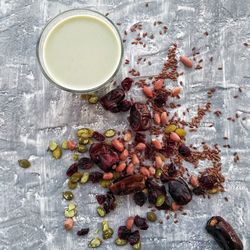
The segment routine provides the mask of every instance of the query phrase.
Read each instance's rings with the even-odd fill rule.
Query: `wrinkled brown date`
[[[115,164],[119,162],[119,157],[117,153],[115,152],[111,146],[104,143],[96,143],[92,144],[89,150],[89,153],[92,161],[94,162],[105,172],[109,171],[112,167]]]
[[[137,102],[133,104],[130,110],[130,115],[129,120],[130,124],[134,131],[144,131],[148,130],[151,127],[150,122],[151,117],[150,112],[146,104],[145,104]]]
[[[112,184],[109,188],[112,193],[116,195],[125,195],[137,192],[143,190],[145,187],[144,177],[141,175],[135,175],[131,176],[125,177],[117,182]]]
[[[240,239],[230,224],[223,219],[222,217],[218,216],[214,216],[208,220],[206,227],[207,232],[211,234],[222,249],[227,250],[243,250],[243,245]]]

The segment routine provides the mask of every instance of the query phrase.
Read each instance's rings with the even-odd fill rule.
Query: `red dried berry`
[[[96,131],[94,131],[92,137],[93,138],[96,140],[101,142],[105,140],[105,136],[100,133]]]
[[[96,199],[99,205],[102,205],[106,200],[106,195],[105,195],[99,194],[101,195],[96,195]]]
[[[143,206],[145,203],[147,199],[147,198],[146,194],[142,191],[138,191],[140,192],[136,192],[133,196],[133,198],[135,202],[138,206]]]
[[[142,230],[146,230],[148,229],[148,225],[146,221],[146,218],[141,217],[137,215],[134,217],[134,223],[138,228]]]
[[[183,156],[183,157],[187,157],[191,156],[191,152],[190,148],[183,144],[181,145],[180,145],[178,150],[179,154]]]
[[[140,235],[139,230],[137,230],[133,232],[129,235],[128,240],[128,241],[132,246],[139,242],[140,238]]]
[[[88,234],[89,230],[89,228],[82,228],[84,229],[80,229],[77,233],[78,236],[83,236],[87,234]]]
[[[78,167],[81,169],[85,169],[83,170],[89,169],[93,167],[93,163],[91,159],[87,157],[84,157],[80,158],[78,162]]]
[[[164,104],[165,106],[168,98],[168,93],[164,91],[161,91],[157,93],[153,101],[156,106],[160,108],[164,106]]]
[[[135,142],[138,143],[145,143],[145,138],[146,138],[145,134],[144,134],[137,132],[135,136]]]
[[[126,91],[129,91],[132,85],[133,81],[134,80],[128,77],[124,79],[121,83],[122,88]]]
[[[120,226],[118,229],[118,236],[119,238],[124,240],[128,240],[129,237],[131,233],[131,229],[130,231],[126,226]]]
[[[91,172],[89,176],[89,180],[93,182],[91,183],[96,183],[100,181],[100,179],[101,181],[103,177],[103,173],[95,171],[96,172]]]
[[[132,105],[130,101],[128,100],[124,100],[120,102],[118,106],[119,111],[125,112],[129,111]]]
[[[204,175],[198,178],[198,179],[201,187],[208,190],[214,188],[216,183],[217,183],[217,178],[215,176],[211,175]]]
[[[75,163],[71,165],[68,169],[66,173],[67,176],[71,177],[72,175],[78,171],[78,163]]]

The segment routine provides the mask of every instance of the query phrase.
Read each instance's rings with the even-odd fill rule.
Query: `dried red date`
[[[93,161],[104,171],[107,172],[111,169],[113,165],[119,162],[119,157],[117,153],[115,152],[111,146],[104,143],[95,143],[93,144],[92,144],[89,150],[90,156]]]
[[[120,111],[118,107],[120,103],[125,97],[125,93],[123,89],[121,88],[117,88],[104,95],[100,100],[100,102],[104,109],[108,110],[114,113],[116,113]]]
[[[129,111],[132,105],[130,101],[128,100],[124,100],[120,102],[118,106],[119,111],[125,112]]]
[[[137,102],[133,104],[130,110],[130,115],[129,120],[130,124],[134,131],[143,131],[147,130],[151,127],[150,122],[151,117],[150,112],[146,104],[145,104]]]
[[[141,175],[134,175],[132,176],[128,176],[121,179],[115,183],[111,184],[109,188],[112,193],[116,195],[125,195],[143,190],[145,186],[144,177]]]
[[[129,91],[132,85],[133,81],[134,80],[128,77],[124,79],[121,83],[122,88],[126,91]]]
[[[168,98],[168,93],[164,91],[159,91],[156,95],[154,99],[154,104],[158,107],[160,108],[164,106],[165,105]]]
[[[172,180],[168,182],[169,192],[173,199],[180,205],[184,205],[188,203],[192,200],[192,193],[187,184],[184,180],[179,178],[180,179],[174,180]]]
[[[222,248],[226,250],[243,250],[243,245],[240,239],[237,234],[229,223],[225,221],[222,217],[218,216],[214,216],[208,220],[206,227],[207,232],[211,234],[219,245]]]

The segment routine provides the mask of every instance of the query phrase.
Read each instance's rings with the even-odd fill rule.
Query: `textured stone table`
[[[41,0],[0,0],[0,165],[0,186],[1,194],[0,223],[0,250],[19,250],[23,249],[62,250],[86,249],[87,242],[92,238],[101,221],[95,211],[96,206],[95,195],[102,189],[88,185],[75,191],[78,208],[77,222],[74,231],[66,233],[63,228],[65,202],[61,194],[66,188],[65,170],[72,161],[71,154],[64,154],[61,160],[55,161],[46,150],[49,140],[54,139],[60,141],[64,138],[73,138],[76,127],[83,126],[103,130],[111,127],[118,129],[128,127],[126,116],[107,113],[100,107],[88,106],[76,95],[62,91],[50,84],[42,75],[36,60],[36,43],[43,26],[50,18],[63,11],[73,8],[84,7],[96,9],[103,13],[110,13],[109,17],[116,22],[121,22],[120,31],[127,29],[135,22],[141,22],[147,32],[154,28],[155,37],[146,48],[125,44],[125,58],[130,59],[130,66],[140,70],[143,77],[157,74],[161,68],[168,47],[174,42],[178,43],[179,52],[190,55],[193,47],[197,48],[203,61],[203,68],[185,73],[180,79],[184,84],[184,89],[180,103],[184,105],[179,110],[179,115],[186,107],[190,107],[190,113],[187,120],[195,114],[198,106],[207,102],[207,89],[216,87],[217,91],[212,99],[213,110],[221,109],[223,114],[219,120],[210,112],[203,120],[198,133],[189,134],[187,138],[188,142],[198,146],[204,139],[210,144],[230,144],[231,148],[222,148],[223,173],[226,177],[225,189],[226,193],[215,195],[210,200],[197,197],[185,208],[186,216],[178,214],[179,223],[173,224],[173,213],[167,221],[164,212],[158,214],[163,220],[163,225],[157,223],[151,226],[148,231],[141,233],[143,249],[169,249],[212,250],[219,249],[216,243],[203,229],[208,218],[213,215],[223,215],[234,226],[242,239],[246,249],[250,249],[250,168],[249,164],[250,148],[250,48],[242,44],[250,41],[250,2],[246,0],[229,0],[211,1],[207,0],[149,1],[149,7],[145,8],[145,1],[117,1],[107,0],[103,1]],[[130,197],[119,198],[119,204],[116,210],[107,217],[115,231],[128,215],[139,214],[143,216],[148,209],[136,207]],[[168,25],[168,34],[161,37],[158,33],[158,28],[153,26],[154,20],[161,20]],[[21,158],[28,158],[32,163],[32,168],[24,170],[20,168],[16,162]],[[90,227],[89,236],[81,238],[76,236],[76,228]],[[154,64],[150,67],[145,64],[137,65],[136,61],[138,56],[144,56]],[[123,66],[117,77],[118,81],[127,75],[128,67]],[[111,240],[104,243],[100,249],[116,249]],[[233,163],[233,152],[238,152],[240,157],[238,164]],[[234,122],[228,121],[226,117],[235,116],[236,111],[240,117]],[[135,90],[130,94],[140,100],[139,90]],[[212,63],[208,60],[212,55],[214,59]],[[223,136],[230,137],[226,143]],[[207,126],[213,122],[215,127]],[[237,90],[242,87],[242,94]],[[207,30],[208,36],[203,35]],[[122,249],[131,249],[127,246]],[[229,201],[224,200],[225,195]]]

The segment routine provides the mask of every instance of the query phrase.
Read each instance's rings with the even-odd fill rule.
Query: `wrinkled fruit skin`
[[[85,169],[83,170],[88,169],[89,169],[93,167],[93,163],[91,159],[87,157],[83,157],[81,158],[80,158],[78,162],[78,167],[81,169]]]
[[[107,192],[105,200],[102,205],[106,213],[109,213],[110,211],[115,209],[116,205],[116,201],[115,197],[111,192]]]
[[[118,107],[121,102],[125,97],[125,93],[123,89],[121,88],[117,88],[104,95],[100,100],[100,102],[104,109],[108,110],[111,112],[116,113],[120,111]]]
[[[77,163],[73,163],[68,169],[66,173],[66,175],[70,177],[75,173],[78,171],[78,164]]]
[[[168,182],[169,192],[172,198],[180,205],[184,205],[188,203],[192,200],[192,193],[187,184],[184,180],[179,178],[180,179],[170,181]]]
[[[133,104],[130,110],[130,115],[129,119],[130,125],[133,129],[135,131],[145,131],[151,128],[150,121],[151,117],[150,112],[146,104],[145,104],[137,102]]]
[[[199,176],[199,180],[198,178],[201,187],[206,190],[208,190],[214,188],[217,183],[217,178],[215,176],[211,175],[204,175],[200,177]]]
[[[136,205],[141,206],[143,206],[145,203],[147,199],[147,198],[146,194],[142,191],[141,191],[134,193],[133,198],[136,204]]]
[[[79,229],[81,230],[77,231],[77,235],[79,236],[83,236],[87,234],[88,234],[89,230],[89,228],[82,228],[84,229]]]
[[[136,215],[134,219],[134,223],[138,228],[142,230],[146,230],[148,229],[148,225],[146,221],[146,218],[141,217],[137,215]]]
[[[104,143],[96,143],[92,144],[89,150],[89,152],[91,159],[105,172],[109,172],[107,171],[111,170],[112,166],[119,162],[119,157],[117,153],[115,152],[111,146]]]
[[[219,245],[222,248],[226,250],[243,250],[243,245],[240,239],[237,234],[229,223],[225,221],[222,217],[218,216],[214,216],[208,220],[206,227],[207,232],[211,234]]]
[[[128,77],[124,79],[121,83],[122,88],[126,91],[129,91],[132,85],[133,81],[134,80]]]
[[[156,95],[154,99],[154,104],[158,107],[160,108],[164,106],[165,105],[168,98],[168,93],[164,91],[159,91]]]
[[[129,111],[132,105],[130,101],[128,100],[124,100],[120,102],[118,106],[119,111],[125,112]]]
[[[102,181],[103,175],[103,173],[96,171],[92,172],[91,172],[89,176],[89,180],[93,183],[98,183],[101,179]]]
[[[118,236],[119,238],[124,240],[128,240],[129,237],[131,233],[131,229],[130,231],[126,226],[120,226],[118,229]]]
[[[100,133],[96,131],[94,131],[92,137],[93,138],[96,140],[101,142],[105,140],[105,136]]]
[[[140,235],[139,230],[135,230],[137,231],[132,232],[128,238],[128,242],[132,245],[133,245],[139,242],[140,239]]]
[[[183,156],[183,157],[187,157],[191,156],[191,152],[190,148],[183,144],[181,145],[180,145],[178,150],[179,154]]]
[[[112,193],[116,195],[125,195],[143,190],[145,186],[144,177],[141,175],[132,175],[134,176],[129,176],[125,177],[117,182],[112,184],[109,188]]]

